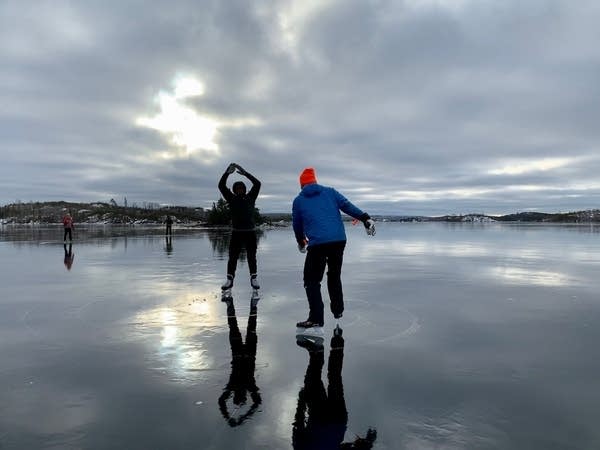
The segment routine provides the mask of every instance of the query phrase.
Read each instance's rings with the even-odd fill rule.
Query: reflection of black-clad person
[[[257,308],[255,304],[251,305],[246,334],[246,339],[244,344],[238,325],[231,296],[227,301],[227,309],[229,330],[229,339],[232,353],[231,374],[223,393],[218,400],[220,411],[231,427],[235,427],[240,425],[256,412],[262,401],[256,382],[254,374],[257,344],[256,326],[257,318]],[[230,413],[227,406],[227,401],[233,394],[233,403],[237,409],[242,408],[247,402],[248,393],[252,402],[247,411],[234,418]]]
[[[258,289],[256,252],[257,248],[257,239],[254,220],[255,203],[259,193],[261,185],[260,181],[237,164],[231,163],[223,174],[218,184],[218,188],[230,207],[232,227],[227,267],[227,279],[221,289],[230,289],[233,285],[238,260],[242,247],[246,249],[248,265],[250,273],[250,281],[253,288]],[[227,178],[235,171],[251,180],[252,188],[247,193],[245,183],[239,181],[234,183],[231,191],[226,185]]]
[[[328,363],[328,388],[326,392],[321,378],[321,374],[324,363],[324,355],[323,346],[301,339],[297,341],[298,345],[305,347],[309,352],[309,362],[304,381],[304,385],[298,395],[298,401],[293,428],[292,441],[294,450],[314,450],[371,449],[376,438],[376,431],[372,429],[367,430],[365,438],[357,437],[353,442],[343,443],[345,433],[347,428],[348,414],[345,403],[342,379],[342,375],[344,340],[341,329],[337,327],[331,340],[331,348]]]

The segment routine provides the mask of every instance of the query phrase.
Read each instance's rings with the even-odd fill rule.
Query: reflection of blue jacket
[[[308,237],[308,246],[316,245],[330,242],[345,241],[346,235],[341,217],[340,210],[356,219],[365,220],[370,217],[354,205],[346,198],[333,188],[313,183],[305,186],[293,202],[292,217],[294,233],[297,241],[301,242]]]

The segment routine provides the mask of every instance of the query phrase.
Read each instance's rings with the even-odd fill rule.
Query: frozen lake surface
[[[590,226],[405,224],[378,224],[377,236],[368,238],[361,226],[350,227],[342,275],[346,302],[342,339],[330,343],[335,321],[326,314],[324,351],[312,352],[295,344],[295,322],[307,318],[307,306],[301,280],[304,255],[298,254],[291,229],[266,230],[260,239],[258,256],[261,293],[256,309],[252,309],[246,263],[241,261],[233,292],[233,308],[220,300],[220,286],[225,274],[227,234],[202,230],[177,230],[169,246],[159,229],[77,228],[69,260],[59,228],[0,228],[0,449],[248,449],[369,448],[338,445],[369,436],[375,449],[600,449],[600,357],[600,233]]]

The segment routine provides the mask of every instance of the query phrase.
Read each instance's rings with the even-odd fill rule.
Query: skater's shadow
[[[238,324],[232,295],[228,294],[222,298],[227,307],[227,311],[229,331],[229,340],[232,354],[231,367],[231,374],[222,394],[218,400],[219,408],[224,418],[231,427],[236,427],[243,424],[247,420],[257,411],[262,401],[260,393],[254,376],[257,345],[257,336],[256,332],[257,320],[257,307],[258,297],[254,296],[250,301],[251,303],[246,332],[246,338],[244,343]]]
[[[309,353],[309,362],[304,380],[304,385],[299,391],[296,411],[293,425],[292,440],[294,450],[327,449],[335,450],[342,449],[371,449],[377,437],[376,430],[369,428],[364,437],[356,436],[352,442],[343,442],[348,420],[348,413],[346,407],[342,378],[342,371],[344,352],[344,340],[340,329],[336,329],[332,338],[327,370],[328,386],[326,391],[322,379],[322,369],[324,365],[324,348],[321,340],[312,340],[300,337],[296,340],[298,345],[307,349]]]
[[[64,257],[63,262],[66,269],[70,271],[74,261],[74,256],[75,256],[72,250],[72,244],[66,245],[68,244],[64,244]]]

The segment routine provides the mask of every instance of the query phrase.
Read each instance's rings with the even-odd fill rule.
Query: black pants
[[[70,228],[64,228],[64,234],[63,241],[66,241],[67,237],[67,235],[69,236],[69,240],[72,241],[72,229]]]
[[[167,224],[166,227],[165,234],[168,235],[172,235],[172,226],[171,224]]]
[[[346,243],[345,241],[340,241],[311,246],[308,247],[304,268],[304,285],[306,292],[309,305],[309,315],[308,320],[319,323],[324,323],[324,307],[320,287],[326,267],[328,268],[327,275],[327,284],[330,301],[330,308],[334,316],[341,314],[344,310],[343,293],[341,279],[341,271],[343,260],[343,254]]]
[[[257,239],[255,231],[240,231],[232,230],[229,248],[229,257],[227,267],[227,275],[235,276],[238,258],[243,247],[246,249],[247,260],[250,274],[257,274],[257,260],[256,256],[257,248]]]
[[[257,411],[262,401],[259,389],[256,384],[255,373],[255,366],[257,346],[257,310],[256,306],[250,308],[246,333],[246,339],[244,344],[239,328],[232,299],[231,305],[227,309],[229,332],[229,338],[232,354],[230,379],[218,401],[221,413],[231,427],[235,427],[241,425]],[[227,401],[233,396],[233,408],[237,409],[246,403],[248,393],[252,401],[249,409],[243,414],[233,417],[228,409]]]
[[[340,449],[347,428],[348,416],[345,400],[342,380],[343,352],[344,339],[334,337],[332,341],[327,370],[328,387],[326,392],[322,379],[322,369],[324,365],[324,351],[311,352],[303,387],[299,392],[296,412],[293,425],[292,441],[294,450],[333,449]]]

